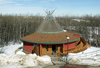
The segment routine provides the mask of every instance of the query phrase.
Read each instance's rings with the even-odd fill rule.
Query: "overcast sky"
[[[100,0],[0,0],[0,13],[5,14],[30,14],[37,15],[35,14],[45,15],[45,13],[43,9],[48,10],[46,9],[51,10],[52,10],[56,8],[57,6],[56,12],[55,10],[54,15],[58,16],[61,15],[61,16],[66,15],[78,15],[91,14],[93,15],[100,14]]]

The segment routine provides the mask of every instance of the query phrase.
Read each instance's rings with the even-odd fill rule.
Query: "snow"
[[[16,42],[14,46],[11,42],[8,46],[4,46],[3,49],[4,54],[9,55],[7,56],[14,55],[15,55],[15,49],[16,51],[19,47],[23,46],[23,43],[19,44],[17,43]]]
[[[100,48],[94,47],[90,47],[92,48],[89,48],[86,50],[82,52],[76,53],[70,53],[66,56],[61,58],[61,60],[66,62],[66,59],[68,63],[70,64],[74,64],[85,65],[96,66],[100,66]],[[67,57],[68,58],[66,58],[66,57]]]
[[[48,65],[48,64],[52,65],[51,58],[49,56],[45,55],[41,57],[40,57],[37,58],[37,62],[38,61],[40,65]]]
[[[34,55],[35,54],[31,54],[27,55],[23,58],[21,62],[22,62],[22,65],[29,66],[38,66],[38,61],[36,59],[38,58],[36,54]]]
[[[77,19],[71,19],[78,22],[84,21],[85,22],[91,22],[89,20]]]
[[[67,30],[62,30],[65,32],[67,32]]]
[[[16,68],[25,67],[37,67],[41,68],[46,65],[52,65],[51,58],[49,56],[45,55],[46,56],[40,56],[42,57],[35,55],[37,54],[24,54],[26,53],[22,52],[23,50],[22,49],[20,50],[15,54],[15,52],[18,48],[23,46],[22,42],[21,44],[16,43],[15,45],[11,44],[10,44],[7,46],[3,47],[3,52],[5,53],[1,54],[0,55],[0,68],[14,68],[18,67]],[[0,49],[1,51],[1,47]]]
[[[21,51],[23,51],[22,49],[20,50],[15,54],[15,50],[18,49],[18,48],[23,46],[23,44],[20,44],[16,43],[15,45],[11,44],[8,46],[6,46],[3,48],[3,52],[5,53],[1,54],[0,55],[0,68],[14,68],[18,67],[16,68],[27,67],[34,67],[38,68],[36,67],[42,68],[42,66],[48,65],[52,65],[51,58],[49,56],[45,55],[46,56],[40,56],[42,57],[35,55],[37,54],[26,54]],[[100,48],[98,47],[92,47],[90,48],[89,48],[86,50],[82,52],[76,53],[70,53],[66,56],[61,58],[61,60],[66,62],[66,59],[68,63],[71,64],[87,65],[94,66],[99,66],[100,64]]]
[[[19,51],[15,54],[18,54],[25,55],[25,53],[21,51]]]
[[[36,55],[37,54],[29,54],[25,55],[27,54],[22,55],[24,54],[19,54],[8,56],[4,54],[0,54],[0,66],[9,65],[13,65],[18,64],[16,65],[30,66],[34,66],[47,65],[52,65],[51,58],[50,57],[46,55],[41,57]]]

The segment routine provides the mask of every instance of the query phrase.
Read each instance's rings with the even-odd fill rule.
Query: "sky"
[[[35,15],[46,15],[46,12],[45,14],[44,10],[48,11],[46,10],[50,10],[50,11],[55,9],[56,8],[57,8],[53,14],[53,15],[57,16],[61,16],[70,15],[68,16],[75,15],[80,15],[78,16],[83,15],[87,15],[85,14],[92,15],[96,15],[100,14],[100,0],[0,0],[0,14],[15,14],[30,15],[28,14],[32,15],[30,14]]]

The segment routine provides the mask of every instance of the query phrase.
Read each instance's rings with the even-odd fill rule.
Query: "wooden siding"
[[[35,44],[33,43],[24,42],[24,51],[28,52],[29,53],[33,53],[34,50],[34,54],[35,52],[38,56],[39,54],[39,46],[36,46],[35,51],[33,45]],[[35,45],[37,45],[36,43]]]
[[[41,54],[43,55],[47,55],[47,52],[46,45],[42,45],[42,50]]]
[[[72,35],[78,38],[80,38],[80,35],[74,34]]]
[[[48,45],[48,52],[51,53],[52,53],[52,45]]]
[[[32,53],[33,49],[33,43],[24,42],[24,51],[31,53]]]
[[[67,52],[67,47],[68,45],[68,49],[75,47],[75,42],[70,42],[72,43],[65,43],[63,44],[64,48],[64,50],[62,51]]]
[[[35,54],[39,55],[39,46],[36,46],[33,51],[32,53],[37,53]]]
[[[64,49],[67,49],[67,45],[69,49],[75,47],[75,42],[70,42],[72,43],[64,43],[63,46],[64,44]]]

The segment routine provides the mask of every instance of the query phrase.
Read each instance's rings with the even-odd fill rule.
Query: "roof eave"
[[[79,38],[77,39],[68,41],[58,42],[41,42],[29,41],[21,39],[19,40],[22,41],[28,42],[32,43],[43,44],[60,44],[73,42],[79,40]]]

